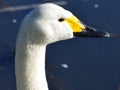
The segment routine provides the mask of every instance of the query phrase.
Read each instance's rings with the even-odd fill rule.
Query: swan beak
[[[92,27],[85,25],[75,16],[73,16],[64,20],[69,26],[70,26],[73,31],[74,36],[77,37],[83,37],[96,38],[105,37],[109,38],[110,36],[111,35],[107,32],[102,31],[98,31]]]
[[[80,32],[75,32],[73,33],[75,37],[82,37],[95,38],[108,38],[113,37],[112,35],[111,37],[112,34],[107,33],[109,32],[99,31],[97,30],[92,27],[88,26],[85,26],[86,28],[82,30],[84,31]],[[115,37],[117,36],[114,36],[114,38]]]
[[[85,25],[75,16],[73,16],[64,20],[71,28],[73,31],[73,32],[77,33],[75,32],[82,32],[83,30],[84,28],[85,30]]]

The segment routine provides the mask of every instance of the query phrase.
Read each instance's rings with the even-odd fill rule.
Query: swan
[[[59,6],[52,3],[46,3],[40,5],[29,13],[23,20],[20,26],[16,43],[15,65],[15,71],[17,87],[17,90],[49,90],[46,78],[45,69],[45,57],[46,47],[47,45],[61,40],[66,40],[75,37],[110,37],[110,34],[106,32],[98,31],[91,27],[84,24],[74,15],[69,11]]]

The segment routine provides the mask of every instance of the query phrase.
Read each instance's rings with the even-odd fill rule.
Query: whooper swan
[[[57,41],[69,39],[75,37],[110,37],[110,34],[106,32],[97,31],[92,28],[88,26],[83,24],[80,20],[69,11],[61,7],[51,3],[45,3],[47,4],[42,4],[32,11],[26,16],[21,24],[18,35],[16,48],[15,63],[15,72],[16,76],[17,90],[48,90],[48,87],[46,79],[45,68],[45,56],[46,46],[49,44]]]

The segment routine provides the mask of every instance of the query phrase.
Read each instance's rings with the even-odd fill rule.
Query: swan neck
[[[15,63],[16,75],[17,86],[17,90],[48,90],[47,79],[46,81],[45,66],[45,57],[46,45],[31,45],[21,46],[19,47],[19,45],[16,47],[18,47],[16,51]]]

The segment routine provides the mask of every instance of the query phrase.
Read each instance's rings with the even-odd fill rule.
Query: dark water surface
[[[77,38],[71,40],[63,41],[52,44],[47,47],[46,63],[47,67],[46,66],[47,72],[47,76],[49,84],[50,90],[120,90],[120,39],[118,38],[102,39],[104,38],[98,39]],[[16,90],[15,80],[14,69],[14,53],[16,38],[19,26],[23,18],[26,14],[32,10],[33,9],[28,9],[26,10],[14,11],[4,12],[0,12],[0,90]],[[120,19],[120,1],[118,0],[66,0],[67,4],[64,7],[69,10],[73,12],[78,18],[86,24],[90,25],[100,30],[107,31],[113,33],[119,33],[120,35],[120,27],[119,23]],[[4,1],[0,0],[0,8],[9,6],[30,5],[36,3],[54,2],[52,1],[54,0],[28,0],[30,1],[22,0],[8,0]],[[59,0],[55,0],[53,1],[57,1]]]

